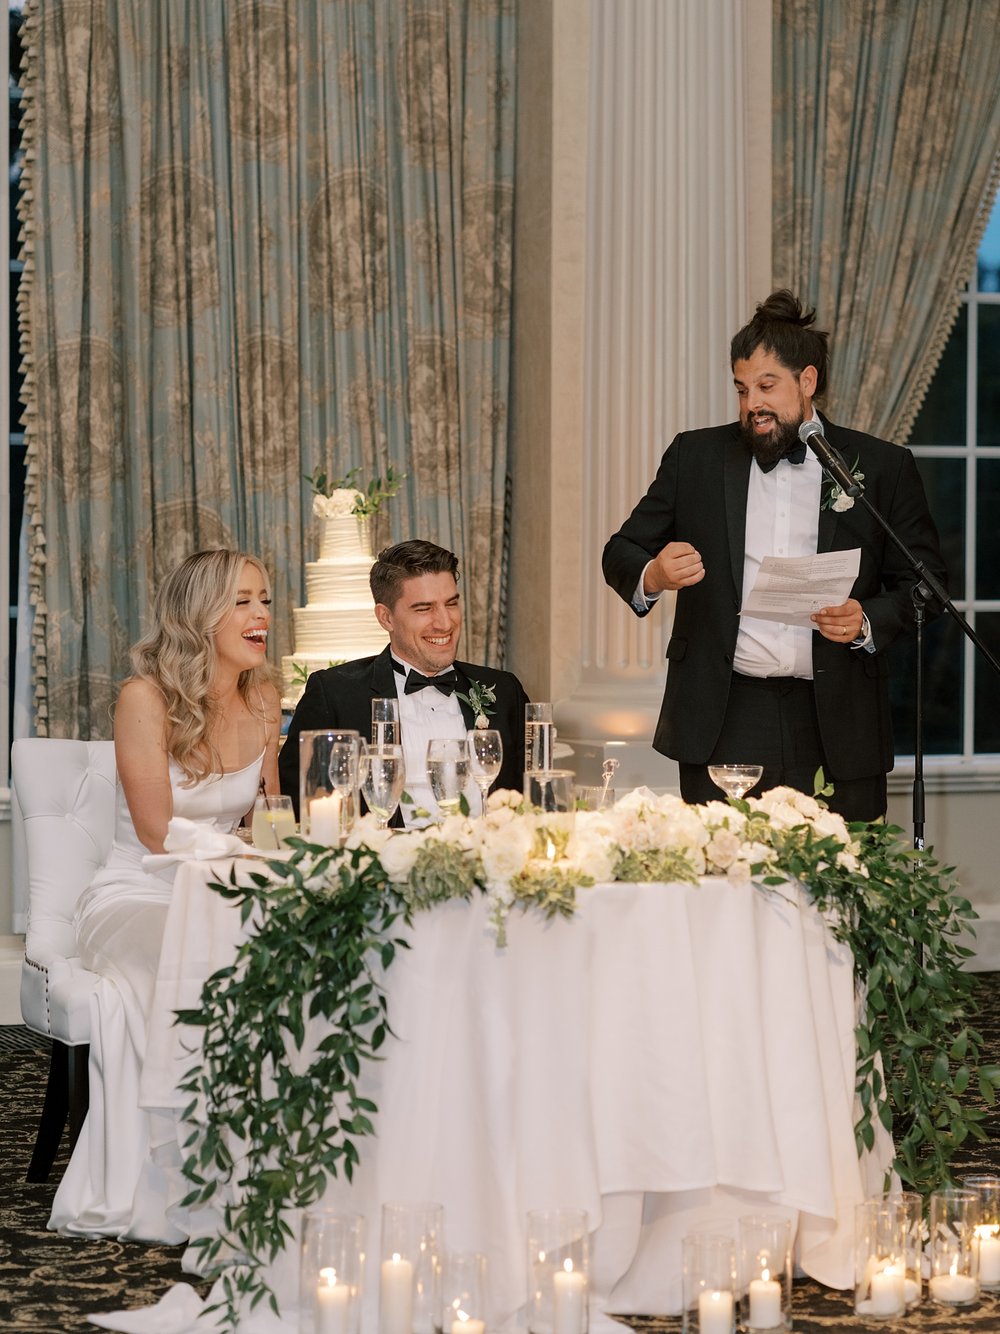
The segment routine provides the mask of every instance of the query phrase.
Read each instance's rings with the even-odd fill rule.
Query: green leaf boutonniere
[[[456,697],[467,704],[475,715],[475,728],[484,730],[489,724],[488,720],[493,715],[496,698],[495,688],[473,680],[467,694],[456,691]]]
[[[855,502],[854,497],[848,496],[839,485],[826,473],[823,480],[824,494],[820,509],[829,509],[837,513],[845,512],[853,508]],[[859,459],[857,456],[851,468],[851,474],[856,482],[863,482],[865,474],[859,470]]]

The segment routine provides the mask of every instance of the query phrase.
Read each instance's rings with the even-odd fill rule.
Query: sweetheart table
[[[601,1324],[601,1312],[669,1314],[680,1310],[680,1238],[694,1228],[716,1227],[761,1209],[784,1211],[794,1222],[797,1265],[827,1286],[850,1287],[853,1205],[880,1186],[893,1149],[886,1135],[859,1161],[854,1142],[855,997],[851,958],[797,885],[773,892],[706,878],[699,884],[602,884],[580,892],[572,921],[511,912],[506,949],[498,949],[488,926],[486,901],[451,902],[419,914],[386,977],[389,1019],[395,1035],[364,1071],[362,1092],[377,1102],[376,1137],[360,1140],[361,1165],[353,1184],[333,1180],[323,1203],[368,1217],[368,1257],[377,1257],[380,1205],[387,1200],[436,1200],[444,1205],[448,1249],[481,1251],[489,1258],[491,1329],[515,1322],[525,1294],[526,1211],[534,1207],[585,1207],[592,1230],[592,1331]],[[177,873],[160,963],[140,1097],[175,1149],[187,1134],[178,1117],[188,1098],[177,1090],[199,1032],[173,1025],[174,1010],[197,1006],[203,979],[230,961],[243,933],[238,909],[207,886],[227,874],[233,863],[186,862]],[[293,1249],[275,1265],[274,1280],[283,1312],[294,1318],[297,1258]],[[369,1263],[363,1334],[375,1329],[376,1264]]]

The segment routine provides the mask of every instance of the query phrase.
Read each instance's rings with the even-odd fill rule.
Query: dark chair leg
[[[48,1179],[68,1118],[70,1123],[71,1147],[76,1142],[87,1108],[89,1097],[87,1077],[89,1046],[70,1047],[53,1039],[48,1080],[43,1107],[31,1160],[26,1175],[26,1181],[34,1183],[43,1182]]]

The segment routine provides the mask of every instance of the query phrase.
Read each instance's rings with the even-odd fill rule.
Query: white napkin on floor
[[[225,833],[213,825],[174,816],[169,822],[164,844],[165,850],[164,854],[148,854],[143,857],[143,867],[148,873],[155,874],[182,861],[189,860],[205,861],[244,855],[249,851],[247,845],[237,836]]]

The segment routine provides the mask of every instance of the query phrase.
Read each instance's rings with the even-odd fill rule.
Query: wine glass
[[[490,787],[499,774],[503,757],[503,746],[501,734],[497,729],[471,729],[467,735],[471,764],[472,776],[481,793],[482,815],[485,818],[487,795]]]
[[[713,764],[708,766],[708,773],[713,783],[732,799],[740,799],[758,783],[763,773],[763,766],[758,764]]]
[[[462,797],[469,778],[470,762],[468,742],[465,738],[438,738],[429,740],[427,750],[427,773],[433,795],[441,811],[446,815],[459,814]]]
[[[386,829],[398,805],[404,788],[405,778],[405,764],[402,746],[397,744],[372,744],[364,746],[359,763],[362,791],[366,803],[375,818],[377,829]]]

